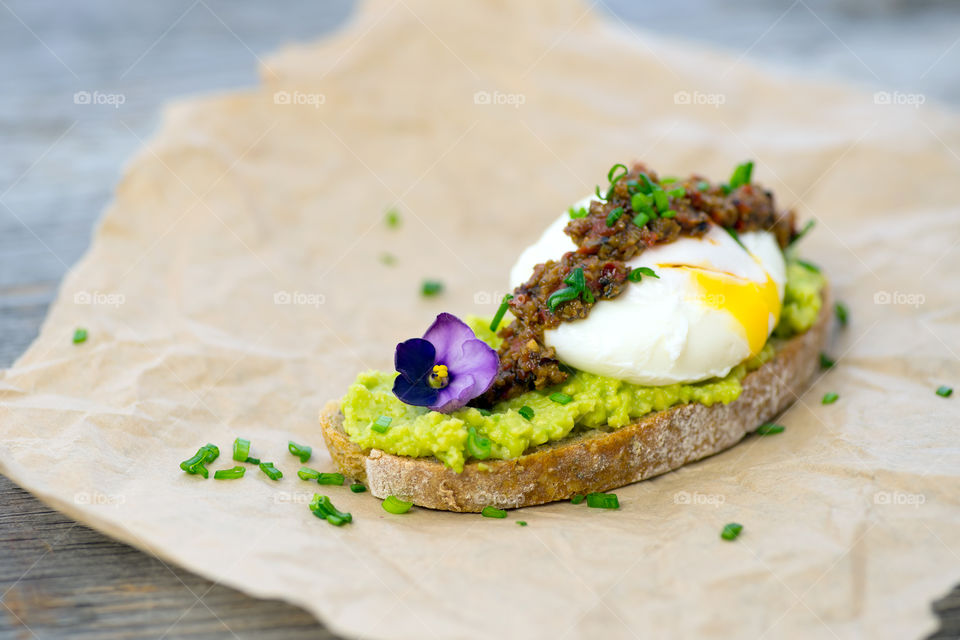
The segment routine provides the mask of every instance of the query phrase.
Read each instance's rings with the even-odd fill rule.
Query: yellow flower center
[[[429,378],[429,384],[432,388],[439,389],[446,387],[449,383],[449,374],[447,366],[441,364],[434,366]]]

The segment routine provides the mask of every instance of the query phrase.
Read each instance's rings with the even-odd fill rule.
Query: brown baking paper
[[[405,0],[366,4],[342,31],[316,45],[290,47],[264,64],[263,85],[254,91],[190,100],[170,107],[158,135],[132,160],[86,256],[67,278],[37,341],[0,380],[1,471],[51,505],[112,536],[249,594],[295,602],[344,635],[378,638],[918,637],[936,625],[929,604],[960,579],[960,457],[957,402],[933,394],[939,384],[959,385],[960,118],[933,105],[761,72],[743,62],[658,38],[577,3],[437,3]],[[365,368],[390,368],[396,342],[422,333],[438,312],[493,314],[514,258],[567,204],[592,191],[612,163],[643,158],[666,175],[697,171],[721,180],[745,157],[757,160],[754,177],[818,227],[803,243],[803,254],[821,266],[850,310],[850,325],[836,334],[829,353],[838,360],[780,420],[787,430],[777,437],[750,437],[731,450],[656,479],[620,489],[619,512],[559,504],[511,512],[506,521],[416,509],[403,516],[387,514],[375,498],[339,487],[321,487],[355,522],[339,529],[313,517],[306,504],[318,486],[299,480],[287,440],[314,445],[310,467],[333,471],[318,430],[317,413]],[[209,441],[223,452],[212,468],[229,468],[232,440],[251,438],[253,455],[275,462],[285,476],[276,483],[252,467],[241,481],[213,481],[183,474],[177,464]],[[432,300],[418,294],[423,278],[442,278],[446,291]],[[737,542],[723,542],[717,534],[731,520],[745,525]],[[383,224],[390,206],[403,217],[397,230]],[[77,326],[90,330],[85,344],[70,341]],[[819,402],[828,390],[840,394],[834,405]]]

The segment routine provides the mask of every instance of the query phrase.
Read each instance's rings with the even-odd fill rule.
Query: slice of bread
[[[479,462],[469,461],[461,474],[453,471],[435,459],[398,456],[374,449],[365,451],[349,440],[342,428],[343,417],[336,402],[327,403],[320,416],[323,435],[332,457],[343,474],[366,484],[373,495],[381,499],[393,495],[424,507],[460,512],[480,512],[484,507],[515,508],[568,499],[574,495],[606,491],[670,471],[728,448],[788,407],[800,396],[819,367],[819,355],[827,342],[833,313],[828,292],[824,288],[822,309],[816,323],[807,332],[782,343],[774,358],[742,379],[743,393],[733,403],[708,406],[697,403],[677,405],[666,410],[648,414],[635,423],[611,431],[591,430],[533,448],[518,459]]]

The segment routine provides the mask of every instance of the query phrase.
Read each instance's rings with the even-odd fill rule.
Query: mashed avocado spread
[[[469,407],[445,414],[402,403],[391,391],[396,372],[369,371],[360,374],[341,402],[345,430],[351,440],[364,449],[375,448],[394,454],[415,457],[433,456],[455,471],[461,472],[469,456],[467,442],[470,429],[491,441],[490,459],[516,459],[531,447],[561,439],[576,431],[595,428],[614,429],[630,424],[646,414],[682,403],[699,402],[708,406],[718,402],[726,404],[736,399],[742,391],[741,379],[775,355],[775,340],[770,340],[758,354],[735,367],[725,377],[689,384],[674,384],[654,387],[637,385],[580,371],[574,372],[565,383],[553,388],[530,392],[497,404],[489,412]],[[788,263],[783,310],[773,337],[784,339],[805,331],[816,321],[821,307],[822,274],[791,259]],[[469,318],[468,323],[479,338],[496,348],[500,341],[489,328],[489,319]],[[382,432],[370,428],[380,415],[392,418],[388,429]],[[559,392],[573,398],[564,405],[549,397]],[[522,406],[534,411],[529,420],[520,413]]]

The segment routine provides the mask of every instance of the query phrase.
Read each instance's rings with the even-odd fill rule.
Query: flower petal
[[[424,381],[418,383],[409,381],[403,375],[399,375],[394,379],[393,393],[403,402],[410,405],[419,406],[430,406],[436,403],[438,394],[438,390],[431,387]]]
[[[395,353],[395,369],[410,383],[426,382],[427,377],[436,361],[436,350],[433,344],[425,339],[413,338],[398,344]]]
[[[434,410],[445,413],[461,408],[490,388],[498,372],[499,362],[496,352],[481,340],[474,338],[463,343],[459,359],[447,365],[451,373],[450,385],[441,390],[434,404],[429,407]]]
[[[436,352],[436,362],[449,365],[450,361],[462,359],[462,347],[465,342],[477,339],[472,329],[457,317],[448,313],[441,313],[436,318],[434,322],[422,337],[434,345]]]
[[[463,407],[478,394],[471,393],[476,384],[474,376],[468,373],[466,374],[452,376],[451,382],[447,387],[440,389],[437,397],[433,403],[428,407],[432,410],[444,413],[448,413]]]

